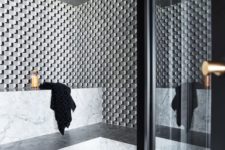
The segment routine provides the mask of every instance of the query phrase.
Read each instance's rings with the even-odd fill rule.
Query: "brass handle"
[[[211,75],[209,74],[214,74],[218,76],[219,76],[225,73],[225,63],[215,62],[208,61],[204,61],[202,65],[202,72],[204,76]]]
[[[202,72],[204,79],[204,83],[205,87],[209,87],[210,85],[210,76],[211,74],[215,74],[215,75],[219,76],[223,74],[225,74],[225,63],[221,62],[220,62],[204,61],[202,65]]]

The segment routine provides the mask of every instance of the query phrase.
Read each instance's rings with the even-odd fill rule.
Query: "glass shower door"
[[[205,78],[202,76],[201,67],[203,60],[211,60],[211,4],[210,0],[155,0],[154,12],[155,12],[154,26],[155,32],[154,38],[155,44],[155,69],[154,86],[155,84],[154,95],[154,102],[155,116],[154,120],[155,132],[155,150],[206,150],[210,149],[211,121],[211,89],[206,87]],[[211,82],[207,79],[208,84]]]

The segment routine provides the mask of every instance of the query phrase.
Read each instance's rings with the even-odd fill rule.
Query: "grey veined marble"
[[[155,107],[156,113],[156,124],[158,125],[162,125],[172,127],[179,128],[176,123],[176,114],[173,110],[171,106],[172,101],[175,95],[175,89],[163,88],[157,88],[156,91]],[[195,109],[192,122],[192,126],[191,130],[207,133],[210,133],[211,125],[211,92],[210,90],[198,89],[197,91],[197,95],[198,107]],[[183,128],[183,126],[180,127]]]
[[[135,150],[138,148],[134,145],[128,144],[121,142],[105,138],[100,137],[91,140],[80,143],[72,146],[61,149],[59,150]]]
[[[0,144],[4,144],[8,143],[22,140],[35,137],[52,133],[58,132],[57,125],[55,119],[54,112],[50,109],[51,91],[49,90],[40,90],[36,91],[30,91],[8,92],[1,92],[0,97],[1,101],[0,106]],[[102,89],[98,88],[91,88],[89,89],[72,89],[71,94],[77,106],[76,110],[72,114],[73,119],[69,129],[72,129],[101,122],[102,122]]]

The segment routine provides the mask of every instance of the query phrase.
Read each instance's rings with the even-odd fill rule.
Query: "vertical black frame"
[[[145,83],[145,77],[146,79],[145,70],[145,64],[146,66],[145,59],[145,17],[145,13],[144,9],[145,3],[146,0],[137,0],[137,49],[138,47],[137,54],[137,150],[144,150],[144,144],[146,143],[145,138],[145,133],[144,124],[146,116],[144,108],[145,106],[145,88],[146,90]]]
[[[152,82],[154,74],[153,70],[154,64],[151,63],[155,62],[152,60],[153,58],[154,41],[153,16],[154,18],[153,12],[154,0],[138,0],[137,3],[137,41],[138,52],[137,53],[137,67],[138,65],[137,72],[137,101],[138,99],[137,106],[138,104],[137,111],[137,150],[154,150],[154,138],[155,131],[154,126],[154,110],[153,112],[154,107],[152,107],[153,103],[153,96],[152,98],[154,87],[153,82]]]
[[[211,139],[211,149],[214,150],[225,150],[225,117],[224,119],[225,113],[225,75],[220,77],[212,76],[212,118]],[[225,1],[223,0],[211,0],[212,2],[212,55],[212,60],[215,61],[220,61],[225,62]]]

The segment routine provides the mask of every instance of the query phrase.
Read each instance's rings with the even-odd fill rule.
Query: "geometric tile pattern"
[[[75,17],[76,27],[74,32],[77,39],[74,44],[75,50],[75,58],[77,58],[74,62],[74,66],[83,66],[76,68],[75,72],[83,76],[76,75],[77,79],[75,85],[77,87],[85,87],[96,86],[103,87],[103,119],[106,123],[130,127],[136,127],[136,121],[137,91],[136,89],[137,85],[136,81],[137,77],[137,36],[136,38],[137,30],[137,21],[136,0],[114,0],[110,1],[102,0],[94,0],[76,7],[76,19]],[[83,52],[83,51],[87,51],[83,55],[79,54]]]
[[[176,87],[182,83],[189,82],[202,82],[202,76],[200,70],[201,63],[205,60],[210,60],[211,42],[211,2],[208,0],[203,0],[199,1],[193,0],[186,0],[179,3],[164,7],[156,6],[156,43],[157,41],[156,52],[157,63],[156,70],[156,77],[157,87]]]
[[[137,77],[137,39],[136,35],[137,31],[137,21],[136,0],[91,0],[79,6],[74,6],[55,0],[0,0],[0,34],[1,38],[0,45],[0,90],[7,90],[23,89],[28,86],[31,72],[36,67],[41,76],[41,81],[58,82],[62,82],[73,88],[102,87],[104,91],[103,96],[103,118],[104,122],[112,124],[130,127],[136,127],[137,85],[136,81]]]
[[[75,24],[70,17],[74,15],[74,8],[70,5],[56,1],[40,1],[30,0],[26,1],[20,0],[3,0],[0,5],[1,5],[0,17],[2,18],[1,25],[1,54],[4,58],[0,60],[4,68],[1,73],[2,77],[0,81],[1,89],[22,89],[29,85],[29,81],[31,72],[36,67],[40,72],[42,80],[57,81],[64,83],[69,83],[72,87],[74,73],[73,58],[74,53],[72,45],[73,43],[73,27]]]

